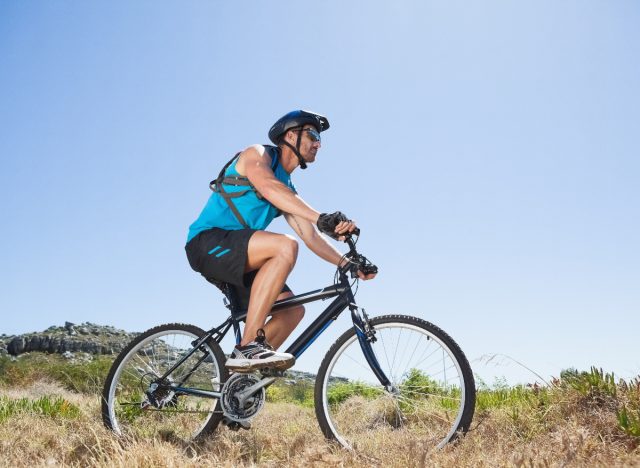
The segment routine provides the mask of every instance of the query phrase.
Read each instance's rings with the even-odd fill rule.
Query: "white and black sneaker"
[[[230,370],[238,372],[248,372],[259,369],[268,368],[283,370],[289,368],[295,364],[295,358],[292,354],[286,353],[277,353],[266,341],[264,331],[259,329],[255,340],[244,346],[237,345],[226,362],[226,367]]]

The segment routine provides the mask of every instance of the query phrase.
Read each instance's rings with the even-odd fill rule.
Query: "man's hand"
[[[338,236],[338,240],[344,241],[346,237],[345,234],[349,234],[353,232],[357,229],[355,222],[351,220],[343,221],[336,225],[334,231]]]
[[[362,280],[369,280],[375,278],[378,272],[378,268],[370,262],[363,256],[360,255],[356,258],[343,258],[343,259],[340,265],[341,268],[347,267],[350,273],[352,278],[357,277]]]
[[[335,239],[343,241],[345,240],[347,234],[353,233],[358,234],[359,230],[354,222],[345,215],[339,211],[331,214],[323,213],[318,217],[317,226],[320,231]]]
[[[376,277],[377,273],[372,273],[365,275],[362,271],[358,270],[357,274],[358,274],[359,279],[364,280],[369,280],[375,278],[375,275]]]

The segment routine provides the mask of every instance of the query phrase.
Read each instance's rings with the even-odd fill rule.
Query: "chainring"
[[[241,422],[248,422],[261,410],[265,402],[265,390],[263,387],[247,399],[242,408],[236,394],[257,383],[261,380],[256,374],[234,373],[225,383],[222,389],[221,403],[224,415],[232,421]]]

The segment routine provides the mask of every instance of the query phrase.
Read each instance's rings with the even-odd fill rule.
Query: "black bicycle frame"
[[[289,347],[286,351],[298,358],[328,327],[345,310],[349,307],[357,337],[366,360],[379,381],[386,388],[390,388],[391,383],[386,375],[382,370],[370,344],[373,339],[372,334],[366,332],[365,321],[359,311],[348,279],[346,270],[340,269],[338,283],[321,289],[294,296],[275,302],[269,315],[272,315],[284,309],[320,300],[324,300],[335,297],[325,310],[313,321]],[[201,338],[193,342],[193,349],[172,366],[159,380],[163,381],[210,338],[220,343],[230,328],[234,328],[236,342],[240,343],[240,322],[244,321],[247,315],[246,311],[235,316],[233,314],[221,325],[210,330]],[[197,389],[186,388],[181,386],[195,370],[206,357],[205,356],[195,364],[194,368],[186,374],[182,382],[172,387],[175,391],[211,398],[217,398],[220,394]]]

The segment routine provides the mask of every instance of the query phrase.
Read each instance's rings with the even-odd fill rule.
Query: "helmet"
[[[269,138],[274,144],[278,145],[281,137],[289,130],[294,128],[301,127],[306,124],[311,124],[320,132],[327,130],[330,126],[327,118],[321,115],[309,111],[301,110],[296,110],[286,114],[273,124],[268,133]]]

